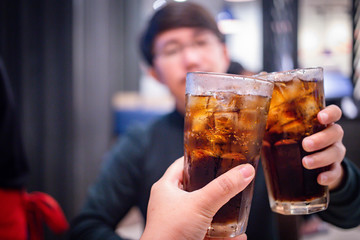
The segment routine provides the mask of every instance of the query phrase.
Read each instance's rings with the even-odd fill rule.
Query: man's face
[[[154,52],[153,66],[150,70],[153,76],[159,81],[167,86],[175,98],[177,110],[184,114],[185,111],[185,96],[186,74],[189,72],[197,71],[208,72],[226,72],[229,65],[229,57],[225,45],[219,41],[215,34],[208,30],[185,27],[166,31],[160,34],[155,38],[153,50]]]

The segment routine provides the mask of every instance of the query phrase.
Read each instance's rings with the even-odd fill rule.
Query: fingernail
[[[252,166],[248,164],[246,165],[241,166],[240,171],[240,172],[242,175],[244,179],[250,178],[253,174],[253,168],[251,167]]]
[[[325,123],[326,121],[327,123],[328,118],[328,114],[324,112],[320,112],[319,115],[319,116],[321,120],[321,122]]]
[[[311,151],[312,148],[313,150],[314,142],[310,139],[305,138],[303,141],[303,144],[306,146],[304,147]]]
[[[310,157],[306,156],[308,157],[304,157],[303,159],[305,163],[306,167],[310,168],[310,166],[311,168],[314,162],[314,160]]]
[[[321,184],[326,184],[328,180],[328,177],[326,175],[322,175],[321,174],[320,179]]]

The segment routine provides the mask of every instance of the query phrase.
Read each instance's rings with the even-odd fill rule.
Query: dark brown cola
[[[234,93],[226,92],[217,92],[211,95],[207,95],[195,96],[187,94],[186,99],[185,132],[184,140],[185,150],[184,187],[186,191],[193,191],[201,188],[214,179],[237,165],[245,163],[249,163],[256,167],[258,162],[262,139],[264,133],[268,108],[270,99],[266,97],[250,95],[238,95]],[[241,219],[247,219],[251,203],[253,187],[253,181],[245,190],[234,197],[215,214],[212,224],[224,224],[237,222]]]
[[[317,179],[318,175],[326,169],[324,168],[311,170],[305,169],[302,165],[302,158],[309,154],[302,149],[301,141],[297,142],[293,140],[282,140],[271,146],[267,141],[263,143],[262,153],[264,159],[268,160],[263,163],[266,173],[265,175],[271,187],[271,191],[273,198],[279,201],[310,201],[316,198],[323,196],[327,188],[318,184]]]
[[[328,188],[317,183],[317,176],[328,168],[324,168],[309,170],[304,168],[302,162],[303,157],[312,153],[304,151],[302,144],[303,139],[307,136],[311,135],[324,129],[326,127],[318,122],[317,115],[320,110],[324,108],[324,100],[322,79],[304,80],[295,77],[289,81],[277,81],[275,84],[268,116],[266,130],[262,146],[262,162],[266,179],[271,206],[274,211],[285,214],[301,214],[310,213],[311,210],[306,209],[302,212],[301,207],[291,207],[298,202],[302,202],[305,208],[307,203],[325,196]]]

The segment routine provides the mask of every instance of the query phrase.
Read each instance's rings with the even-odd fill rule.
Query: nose
[[[187,71],[193,71],[200,70],[201,62],[201,55],[196,48],[191,47],[187,47],[183,49],[182,59],[183,63],[184,64]]]

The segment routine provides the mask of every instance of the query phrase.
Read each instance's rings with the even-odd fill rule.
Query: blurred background
[[[110,147],[115,138],[121,135],[130,123],[148,120],[173,108],[173,101],[167,90],[147,75],[137,47],[138,37],[151,13],[167,1],[161,0],[0,0],[0,54],[4,60],[13,86],[21,115],[23,136],[31,172],[28,183],[28,191],[38,190],[49,193],[59,201],[69,219],[73,218],[83,203],[88,187],[96,178],[104,154]],[[345,130],[344,142],[347,148],[347,156],[360,166],[360,8],[360,0],[192,0],[207,7],[213,14],[226,38],[232,59],[239,61],[248,71],[279,71],[302,67],[322,66],[325,70],[325,92],[327,104],[336,104],[343,109],[343,117],[340,122]]]

